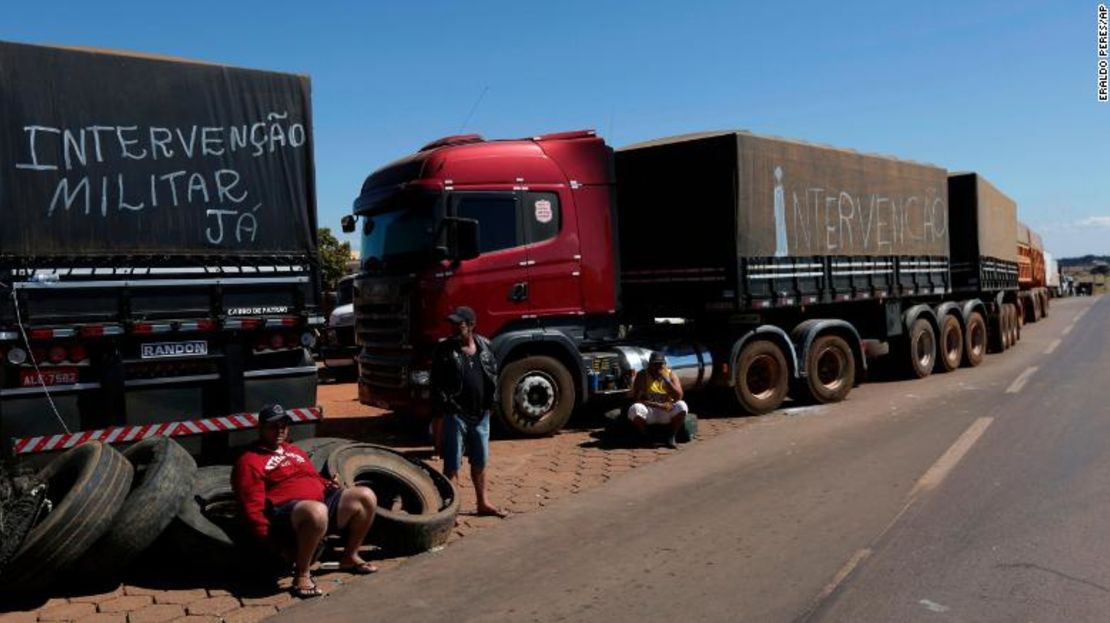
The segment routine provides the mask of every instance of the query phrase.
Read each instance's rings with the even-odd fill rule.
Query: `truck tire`
[[[231,483],[231,466],[218,465],[199,468],[196,473],[194,487],[192,492],[156,543],[155,547],[161,548],[179,565],[196,571],[229,570],[236,567],[239,559],[232,533],[238,535],[238,509]]]
[[[571,417],[576,401],[576,391],[571,374],[561,362],[549,356],[530,356],[509,363],[503,369],[500,376],[500,420],[511,433],[526,436],[547,436],[559,431]]]
[[[940,336],[938,344],[939,356],[937,360],[936,372],[950,372],[958,369],[962,361],[965,341],[959,320],[952,314],[945,314],[940,323]]]
[[[975,367],[980,365],[984,360],[987,350],[987,330],[985,321],[982,314],[976,311],[971,313],[967,319],[965,335],[965,345],[963,355],[963,364],[967,367]]]
[[[853,387],[855,378],[855,363],[853,354],[849,345],[843,338],[835,335],[821,335],[814,340],[807,353],[805,365],[806,377],[800,380],[799,386],[805,397],[811,401],[820,404],[840,402],[846,397]]]
[[[1042,296],[1042,303],[1041,310],[1042,318],[1048,317],[1048,312],[1050,305],[1050,293],[1043,293]]]
[[[328,460],[328,472],[337,476],[344,486],[364,485],[370,487],[378,498],[378,509],[366,541],[397,555],[409,555],[425,551],[445,543],[454,528],[459,508],[459,499],[453,484],[442,474],[423,461],[406,456],[387,447],[363,443],[353,443],[337,449]]]
[[[1011,347],[1015,346],[1020,339],[1020,325],[1018,309],[1018,305],[1014,303],[1009,304],[1010,330],[1010,345]]]
[[[354,442],[349,439],[330,437],[313,437],[294,442],[294,444],[308,455],[318,473],[330,477],[327,471],[327,462],[332,453],[339,448],[346,445]]]
[[[1034,322],[1034,307],[1032,298],[1026,299],[1019,299],[1014,305],[1016,323],[1018,327],[1023,326],[1027,322]]]
[[[136,472],[130,492],[115,518],[109,531],[84,554],[76,566],[74,577],[86,581],[112,581],[117,579],[121,571],[152,545],[178,513],[194,488],[197,468],[194,460],[182,446],[169,437],[158,436],[143,440],[130,447],[123,453]]]
[[[97,441],[90,441],[69,450],[48,464],[38,475],[46,483],[53,508],[31,531],[0,577],[0,587],[9,592],[32,593],[46,588],[50,582],[63,574],[101,537],[110,529],[112,522],[126,499],[133,476],[133,469],[124,456],[110,446]]]
[[[775,343],[768,340],[754,340],[747,343],[741,350],[734,365],[734,390],[737,401],[746,412],[755,415],[768,413],[778,408],[786,398],[789,388],[790,376],[786,358],[781,348]]]
[[[935,332],[930,322],[926,318],[918,317],[910,328],[906,345],[906,362],[911,376],[917,378],[925,378],[931,374],[935,365],[938,350]]]

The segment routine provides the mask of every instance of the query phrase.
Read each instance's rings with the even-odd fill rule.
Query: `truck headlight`
[[[410,380],[414,385],[425,386],[430,385],[430,371],[426,370],[414,370],[410,372]]]

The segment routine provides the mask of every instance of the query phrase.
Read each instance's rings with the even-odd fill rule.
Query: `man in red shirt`
[[[318,473],[305,453],[287,441],[291,418],[280,405],[267,405],[259,414],[259,441],[239,458],[233,470],[232,482],[245,521],[253,534],[261,540],[283,552],[295,544],[295,574],[292,593],[303,598],[323,595],[309,573],[313,556],[326,533],[347,532],[347,543],[340,562],[340,568],[360,575],[375,572],[377,567],[359,557],[358,551],[370,528],[377,505],[375,494],[365,486],[343,487],[335,480],[328,481]]]

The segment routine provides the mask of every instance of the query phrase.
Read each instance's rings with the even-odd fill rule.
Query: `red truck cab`
[[[427,144],[416,153],[382,167],[367,178],[354,205],[355,218],[345,218],[345,228],[361,234],[362,269],[355,285],[356,333],[361,346],[359,400],[367,404],[428,414],[430,357],[435,344],[451,331],[445,318],[456,305],[468,305],[476,311],[478,332],[491,338],[502,362],[530,353],[565,360],[584,339],[615,332],[616,282],[612,204],[614,183],[611,149],[592,131],[575,131],[516,140],[486,141],[477,135],[450,136]],[[563,421],[580,397],[585,374],[581,362],[565,361],[563,367],[574,375],[578,391],[559,391],[560,384],[543,381],[561,371],[540,369],[531,377],[525,372],[519,397],[540,421],[556,410]],[[544,343],[574,341],[571,349]]]

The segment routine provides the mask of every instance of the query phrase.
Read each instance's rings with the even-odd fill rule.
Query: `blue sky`
[[[1020,217],[1041,231],[1057,256],[1110,251],[1110,105],[1096,100],[1096,2],[815,2],[663,1],[457,2],[56,2],[43,0],[6,4],[0,39],[130,49],[251,67],[305,73],[312,77],[320,222],[336,229],[367,172],[440,136],[473,130],[491,138],[594,127],[615,146],[659,136],[704,129],[741,128],[934,163],[952,170],[979,170],[1019,203]]]

